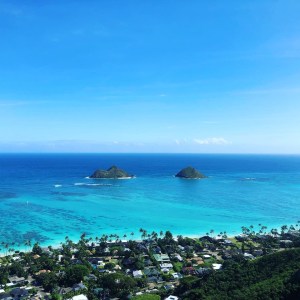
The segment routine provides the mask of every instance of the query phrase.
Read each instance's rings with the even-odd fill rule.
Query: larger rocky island
[[[133,178],[134,176],[121,169],[120,170],[117,166],[113,166],[106,170],[103,170],[99,169],[94,172],[90,177],[90,178],[99,179],[120,179]]]
[[[194,168],[189,166],[183,169],[174,176],[176,177],[188,179],[202,179],[207,177]]]

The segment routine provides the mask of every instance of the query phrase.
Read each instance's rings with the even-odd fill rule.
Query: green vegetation
[[[90,272],[89,268],[83,265],[75,265],[69,267],[65,270],[65,274],[63,277],[63,284],[66,286],[70,286],[77,283],[81,282],[84,278],[86,276],[90,273]]]
[[[129,174],[128,173],[121,169],[115,166],[113,166],[106,170],[97,170],[89,177],[94,178],[102,179],[100,178],[107,179],[111,179],[116,178],[114,179],[121,178],[129,178],[134,176]]]
[[[8,295],[13,295],[13,290],[18,287],[25,293],[35,294],[44,293],[51,299],[71,299],[74,295],[85,294],[90,300],[116,298],[123,299],[163,299],[170,294],[179,296],[181,300],[222,299],[262,299],[300,299],[300,236],[299,223],[294,226],[283,225],[280,232],[274,229],[267,233],[266,226],[259,225],[259,229],[256,233],[254,226],[242,227],[242,234],[229,239],[225,231],[215,236],[212,228],[207,235],[200,238],[188,238],[178,235],[176,240],[170,231],[149,234],[145,229],[140,229],[142,241],[122,241],[117,234],[103,235],[94,239],[82,234],[78,242],[74,243],[67,236],[59,248],[41,248],[38,244],[34,244],[31,252],[13,251],[8,243],[3,243],[6,253],[14,253],[0,258],[0,282]],[[31,245],[30,240],[25,243]],[[150,295],[151,288],[154,293]]]
[[[195,168],[191,167],[187,167],[183,169],[175,175],[177,177],[189,179],[195,179],[206,178],[206,176],[205,176],[197,170]]]
[[[187,277],[181,280],[181,283],[176,292],[184,299],[192,300],[195,299],[237,299],[241,300],[245,299],[300,299],[300,249],[292,249],[267,255],[256,260],[252,261],[243,261],[239,263],[232,261],[224,264],[222,271],[216,272],[202,280],[196,277]]]

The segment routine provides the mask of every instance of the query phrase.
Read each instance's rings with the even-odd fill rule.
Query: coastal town
[[[60,247],[42,247],[37,243],[31,245],[31,241],[26,241],[26,251],[14,250],[10,244],[2,242],[1,247],[2,256],[0,260],[0,300],[33,299],[54,299],[87,300],[100,299],[104,300],[115,299],[154,299],[176,300],[185,298],[183,292],[192,280],[205,280],[217,272],[223,272],[229,261],[255,261],[269,254],[281,252],[300,247],[300,222],[294,225],[284,225],[279,229],[269,229],[259,223],[257,229],[253,226],[241,228],[242,232],[238,235],[229,237],[226,232],[215,233],[213,229],[200,238],[175,236],[169,231],[157,233],[147,231],[141,228],[139,238],[132,232],[129,237],[125,234],[121,237],[115,234],[92,238],[82,234],[79,241],[75,243],[67,237]]]

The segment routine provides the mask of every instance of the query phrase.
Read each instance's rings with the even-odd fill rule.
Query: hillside
[[[224,263],[223,270],[216,272],[205,279],[199,279],[195,277],[191,277],[187,280],[183,280],[177,290],[177,294],[186,300],[201,299],[237,299],[241,300],[245,299],[300,299],[300,249],[298,248],[267,255],[258,259],[253,261],[231,262]]]

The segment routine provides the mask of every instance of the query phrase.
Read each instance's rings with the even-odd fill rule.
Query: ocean
[[[82,233],[94,238],[103,234],[115,234],[140,239],[139,228],[146,229],[149,233],[169,230],[175,235],[199,236],[213,230],[215,234],[226,231],[230,235],[241,233],[241,226],[264,224],[269,229],[297,223],[300,218],[300,156],[276,155],[235,155],[203,154],[0,154],[0,243],[15,243],[15,248],[23,246],[25,241],[38,242],[42,245],[58,245],[67,237],[77,241]],[[115,164],[129,173],[134,174],[137,178],[126,180],[95,180],[86,178],[99,168],[106,169]],[[173,177],[177,172],[187,166],[193,166],[209,178],[200,180],[187,180]]]

